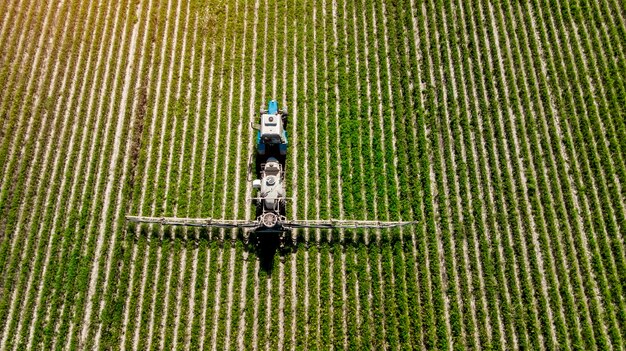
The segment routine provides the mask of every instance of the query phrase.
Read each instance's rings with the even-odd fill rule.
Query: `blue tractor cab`
[[[260,110],[260,123],[251,125],[254,129],[258,130],[256,139],[257,151],[259,155],[265,155],[269,146],[277,145],[280,155],[286,155],[288,142],[288,135],[285,129],[287,121],[287,108],[279,109],[276,100],[270,100],[268,104],[267,110],[262,107]]]

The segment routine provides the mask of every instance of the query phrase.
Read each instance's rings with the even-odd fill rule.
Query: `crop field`
[[[448,1],[238,0],[193,1],[161,0],[0,0],[0,350],[43,349],[211,350],[378,349],[624,350],[626,337],[626,6],[619,0],[452,0]],[[250,122],[257,122],[259,106],[274,98],[290,107],[287,162],[288,218],[310,219],[413,220],[418,225],[391,230],[297,230],[291,233],[296,245],[268,254],[247,243],[248,234],[238,230],[208,230],[127,224],[125,214],[236,219],[254,218],[247,164],[255,146]]]

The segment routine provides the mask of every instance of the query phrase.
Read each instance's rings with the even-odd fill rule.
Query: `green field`
[[[0,0],[0,350],[44,349],[220,350],[227,349],[377,349],[624,350],[626,340],[626,7],[621,0],[330,1],[221,0],[217,1],[135,0]],[[204,230],[127,225],[125,214],[242,219],[254,217],[247,162],[254,149],[251,122],[257,120],[259,106],[274,98],[290,107],[289,152],[287,159],[288,217],[303,219],[415,220],[416,226],[388,231],[293,231],[296,246],[268,258],[244,243],[248,234],[232,230]]]

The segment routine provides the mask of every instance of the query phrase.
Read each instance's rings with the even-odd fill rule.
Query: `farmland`
[[[243,0],[198,1],[140,0],[8,0],[0,2],[0,245],[0,349],[182,349],[434,349],[621,350],[626,344],[626,124],[626,7],[618,0],[441,1]],[[305,219],[415,220],[416,226],[388,231],[294,230],[295,247],[267,258],[246,245],[244,232],[128,225],[125,214],[236,219],[254,218],[247,162],[254,150],[251,123],[257,119],[259,106],[274,98],[290,107],[287,177],[289,217]]]

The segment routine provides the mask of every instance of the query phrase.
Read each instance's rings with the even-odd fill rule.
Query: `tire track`
[[[159,100],[161,81],[161,73],[159,73],[159,78],[156,83],[156,98],[154,107],[155,111],[151,119],[149,137],[147,157],[143,173],[140,199],[138,205],[138,213],[142,215],[148,186],[148,171],[152,162],[153,147],[156,141],[154,137],[157,118],[157,104]],[[150,260],[150,251],[148,248],[144,254],[142,271],[141,284],[137,306],[137,314],[136,328],[133,334],[132,343],[133,350],[137,350],[139,341],[139,332],[141,329],[142,314],[144,302],[144,297],[147,280],[147,276],[148,264]],[[155,58],[156,54],[152,54],[150,60],[147,85],[151,86]],[[149,249],[151,235],[153,231],[153,227],[151,225],[148,231],[147,246]],[[164,61],[161,60],[157,71],[162,73]],[[151,51],[155,51],[157,47],[153,41],[151,44]],[[123,332],[122,340],[125,348],[125,340],[127,332]],[[141,233],[141,225],[137,225],[135,231]],[[167,18],[169,18],[169,11],[171,2],[168,2]],[[160,55],[164,56],[165,45],[164,44]],[[154,182],[152,188],[156,187],[156,177]],[[165,43],[166,35],[163,35],[163,43]],[[167,20],[166,22],[165,34],[167,32]],[[158,9],[162,6],[159,0]],[[150,95],[145,99],[149,102]],[[138,247],[135,245],[134,250]],[[158,33],[158,25],[156,31]]]

